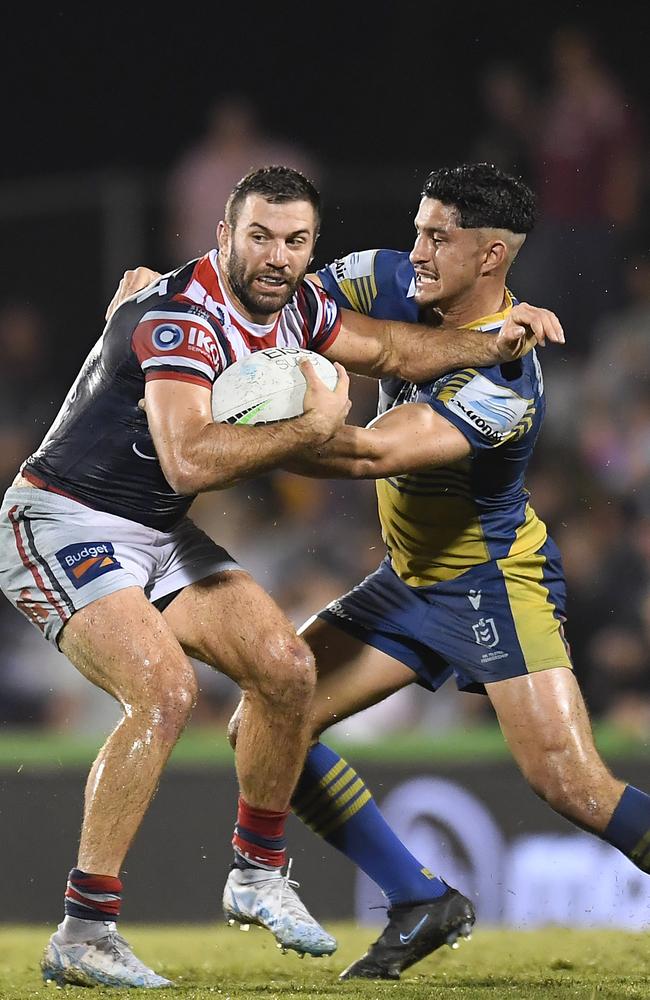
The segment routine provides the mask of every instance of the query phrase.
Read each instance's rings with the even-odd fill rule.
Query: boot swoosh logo
[[[412,930],[407,934],[400,933],[400,940],[402,944],[408,944],[414,939],[425,924],[429,920],[429,915],[425,914]]]

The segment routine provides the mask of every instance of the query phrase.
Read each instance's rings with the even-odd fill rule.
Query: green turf
[[[140,957],[177,982],[177,989],[156,991],[156,995],[194,1000],[267,1000],[290,998],[305,1000],[331,1000],[332,996],[363,1000],[402,997],[414,1000],[483,1000],[582,998],[586,1000],[619,1000],[650,997],[650,954],[647,935],[605,931],[572,931],[553,929],[531,932],[479,929],[471,942],[464,942],[456,952],[445,947],[407,972],[399,983],[338,982],[338,972],[363,952],[374,931],[341,924],[329,926],[339,939],[339,951],[330,959],[301,961],[295,954],[280,955],[270,935],[254,927],[246,934],[223,926],[149,927],[121,927]],[[0,930],[0,997],[4,1000],[26,1000],[62,995],[56,988],[41,984],[38,962],[49,928],[7,926]],[[94,993],[68,986],[63,995],[68,997],[125,997],[124,991],[103,989]]]
[[[418,731],[392,734],[390,740],[380,743],[376,741],[358,742],[331,738],[326,741],[343,754],[357,761],[370,760],[409,763],[442,760],[464,761],[509,759],[510,755],[497,725],[489,723],[469,728],[461,727],[432,736]],[[34,730],[0,729],[0,769],[19,770],[34,768],[58,769],[68,766],[89,766],[103,741],[100,735],[92,738]],[[206,727],[190,727],[176,746],[170,762],[170,767],[189,765],[196,767],[232,764],[232,752],[221,729]],[[648,744],[610,726],[595,726],[595,736],[598,747],[607,760],[618,756],[637,757],[647,760]]]

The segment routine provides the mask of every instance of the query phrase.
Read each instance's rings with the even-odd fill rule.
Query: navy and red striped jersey
[[[272,324],[257,325],[244,318],[229,298],[220,273],[216,249],[166,275],[119,307],[86,359],[55,420],[38,449],[26,461],[21,472],[32,482],[69,496],[93,508],[115,514],[161,530],[169,530],[185,515],[195,497],[176,494],[167,482],[158,461],[144,412],[138,406],[147,380],[166,379],[186,381],[211,388],[217,376],[231,364],[257,350],[277,346],[306,348],[323,354],[333,343],[340,330],[339,308],[332,297],[306,279]]]

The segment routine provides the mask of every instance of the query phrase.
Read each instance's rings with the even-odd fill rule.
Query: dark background
[[[115,167],[166,169],[177,152],[202,130],[206,102],[221,90],[239,90],[261,102],[270,130],[290,138],[297,135],[322,158],[342,162],[374,160],[402,163],[405,158],[431,162],[461,156],[468,133],[478,125],[476,72],[493,57],[512,57],[543,84],[547,39],[558,24],[575,23],[589,27],[616,73],[621,73],[640,103],[650,100],[650,76],[647,65],[650,16],[646,2],[606,4],[575,3],[377,2],[343,3],[234,3],[110,6],[109,11],[90,4],[13,5],[2,14],[3,137],[4,154],[0,160],[0,177],[11,180],[48,173]]]
[[[650,73],[650,15],[648,3],[619,3],[596,10],[594,3],[403,2],[126,5],[6,4],[0,22],[0,66],[3,154],[0,158],[0,473],[3,489],[49,427],[81,363],[103,328],[105,308],[124,269],[144,263],[163,271],[164,183],[174,163],[203,134],[210,106],[224,94],[241,93],[253,99],[268,134],[304,146],[322,169],[324,224],[317,248],[317,265],[361,247],[411,247],[413,215],[425,175],[433,168],[468,158],[487,121],[482,94],[486,69],[500,59],[519,65],[540,97],[552,89],[551,41],[559,27],[585,27],[638,118],[640,196],[626,228],[590,221],[576,235],[571,222],[545,245],[541,226],[527,244],[525,260],[558,263],[575,283],[548,281],[553,297],[527,291],[513,267],[514,293],[557,310],[566,327],[567,346],[542,352],[549,409],[528,477],[534,505],[562,549],[569,586],[569,632],[576,664],[593,715],[629,728],[647,742],[650,722],[650,377],[645,336],[650,327]],[[205,527],[258,577],[296,624],[374,569],[382,553],[372,484],[297,483],[279,473],[223,494],[201,497],[195,508]],[[12,609],[0,604],[0,724],[95,732],[103,726],[87,708],[94,689],[85,682],[65,699],[57,689],[67,662],[48,662],[40,635]],[[434,717],[428,706],[439,698],[413,701],[385,725],[430,729],[493,716],[464,696],[461,710],[451,698]],[[12,351],[23,335],[2,309],[15,303],[33,309],[39,330],[31,349]],[[226,685],[204,699],[207,723],[223,726],[238,694]],[[377,397],[357,380],[352,422],[364,423],[374,412]],[[582,333],[570,319],[597,294],[605,327],[584,321]],[[608,171],[604,157],[580,167],[587,180]],[[623,288],[631,273],[640,278],[635,289]]]

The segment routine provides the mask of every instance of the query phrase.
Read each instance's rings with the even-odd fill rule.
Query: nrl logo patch
[[[477,644],[491,648],[497,645],[499,638],[498,632],[493,618],[481,618],[472,628],[475,636],[475,640]]]

